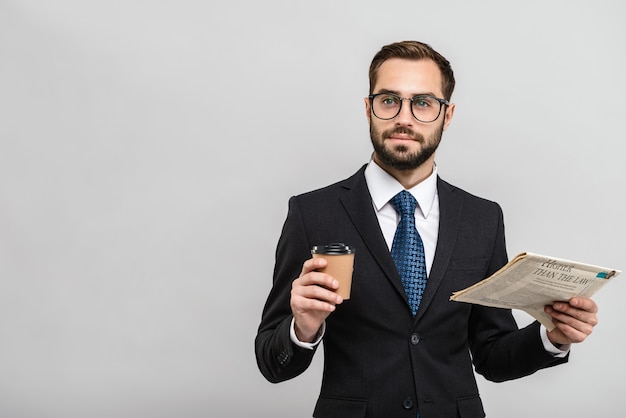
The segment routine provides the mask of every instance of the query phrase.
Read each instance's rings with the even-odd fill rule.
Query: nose
[[[403,126],[410,126],[414,123],[414,118],[411,109],[412,104],[411,99],[402,98],[402,105],[398,114],[396,117],[396,125]]]

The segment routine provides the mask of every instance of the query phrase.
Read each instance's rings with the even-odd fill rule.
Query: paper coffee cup
[[[349,299],[350,297],[355,249],[343,243],[333,243],[328,245],[314,246],[311,250],[313,258],[323,258],[327,260],[327,266],[319,271],[328,274],[336,279],[339,283],[339,287],[335,292],[340,295],[343,299]]]

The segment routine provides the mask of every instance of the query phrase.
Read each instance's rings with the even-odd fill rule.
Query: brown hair
[[[384,46],[374,57],[371,63],[369,71],[370,89],[370,94],[373,93],[373,89],[376,83],[379,68],[387,59],[396,58],[415,60],[431,59],[436,63],[440,70],[442,75],[442,89],[445,100],[450,100],[455,86],[455,81],[453,72],[449,61],[427,44],[416,41],[402,41]]]

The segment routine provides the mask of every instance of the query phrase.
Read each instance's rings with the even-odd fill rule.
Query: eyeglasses
[[[384,120],[389,120],[394,118],[400,113],[403,101],[407,100],[411,102],[411,111],[414,118],[423,123],[429,123],[438,119],[443,105],[450,105],[449,101],[429,95],[418,95],[411,98],[403,98],[398,95],[391,93],[377,93],[368,96],[373,114],[378,118]]]

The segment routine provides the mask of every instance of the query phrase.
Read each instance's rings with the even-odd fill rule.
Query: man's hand
[[[310,342],[314,341],[321,326],[325,320],[335,309],[335,305],[343,302],[343,298],[332,291],[338,288],[338,282],[332,276],[314,270],[325,268],[327,261],[321,258],[312,258],[304,262],[301,274],[292,284],[290,304],[295,321],[295,332],[298,339],[303,342]]]
[[[584,298],[574,297],[568,302],[556,302],[552,305],[548,305],[544,308],[546,313],[552,316],[556,328],[547,334],[550,341],[556,346],[582,342],[592,333],[594,327],[598,322],[597,316],[598,308],[595,302],[588,298]]]

